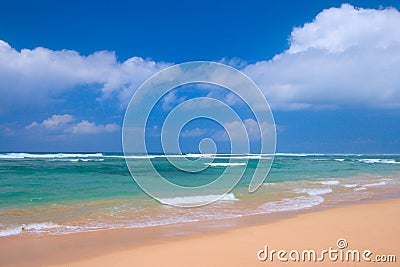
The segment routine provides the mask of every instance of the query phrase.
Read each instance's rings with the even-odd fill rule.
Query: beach
[[[150,180],[154,177],[146,163],[149,158],[160,171],[183,184],[195,186],[213,179],[230,167],[231,179],[238,176],[242,167],[246,167],[246,171],[238,185],[218,201],[205,205],[200,205],[214,197],[213,191],[203,191],[198,195],[156,200],[145,194],[135,183],[128,172],[123,154],[72,154],[58,153],[54,154],[2,153],[0,157],[1,186],[0,203],[0,266],[189,266],[250,266],[294,263],[298,265],[310,265],[302,250],[315,250],[311,263],[330,266],[333,251],[361,250],[359,265],[369,264],[362,258],[364,250],[371,250],[372,255],[398,256],[400,232],[398,224],[400,205],[400,190],[399,155],[307,154],[278,154],[267,178],[257,192],[249,195],[248,188],[253,172],[265,167],[270,159],[269,155],[216,155],[210,165],[208,155],[172,155],[179,164],[207,168],[199,174],[188,175],[170,168],[166,155],[135,155],[131,157],[134,169]],[[163,202],[195,206],[187,208],[169,206]],[[346,253],[335,261],[347,266]],[[349,245],[338,250],[337,242]]]
[[[395,69],[400,69],[400,1],[260,1],[212,1],[173,3],[161,1],[52,1],[52,3],[22,0],[4,2],[0,11],[0,267],[92,267],[105,266],[171,267],[326,266],[400,266],[400,77]]]
[[[321,251],[330,247],[339,251],[356,250],[361,252],[369,249],[372,253],[368,258],[371,262],[367,262],[363,259],[356,263],[338,260],[333,263],[326,254],[323,261],[312,262],[306,261],[295,262],[286,257],[290,263],[305,267],[312,263],[318,266],[340,265],[345,266],[375,266],[379,264],[373,261],[376,255],[395,255],[397,263],[378,263],[382,266],[398,266],[400,229],[399,218],[400,198],[347,205],[304,213],[291,214],[287,217],[271,219],[267,215],[255,216],[237,220],[236,225],[217,230],[207,230],[201,233],[199,223],[188,224],[178,227],[186,230],[186,234],[174,237],[173,233],[177,226],[160,226],[145,230],[129,229],[107,230],[88,233],[78,233],[67,235],[32,237],[10,237],[0,239],[1,266],[257,266],[283,264],[289,264],[279,260],[275,254],[275,258],[262,261],[256,255],[268,245],[269,250],[284,250],[288,253],[292,250],[315,250],[318,256]],[[339,239],[347,243],[347,247],[339,249],[337,243]],[[261,252],[261,259],[266,256]]]

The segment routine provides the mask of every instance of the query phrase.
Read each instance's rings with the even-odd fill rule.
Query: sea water
[[[134,166],[133,173],[142,177],[154,175],[148,165],[149,158],[158,171],[173,182],[183,186],[200,186],[211,182],[229,166],[232,170],[246,168],[246,173],[235,188],[215,203],[197,208],[176,208],[164,204],[162,200],[155,200],[142,191],[130,174],[123,155],[116,153],[55,153],[51,154],[35,153],[0,153],[0,236],[25,235],[65,234],[77,232],[130,227],[147,227],[170,224],[242,217],[257,214],[273,214],[296,210],[305,210],[323,206],[335,205],[347,201],[359,201],[375,197],[400,197],[400,155],[306,154],[289,154],[277,153],[268,176],[264,183],[256,193],[249,194],[247,190],[254,168],[267,168],[268,164],[263,165],[263,160],[270,159],[272,155],[214,155],[212,162],[203,155],[190,154],[186,155],[172,155],[176,161],[190,159],[189,164],[198,164],[206,170],[196,173],[191,173],[180,170],[171,165],[165,155],[132,155],[128,158]],[[168,199],[167,203],[180,204],[195,204],[215,199],[213,193]]]

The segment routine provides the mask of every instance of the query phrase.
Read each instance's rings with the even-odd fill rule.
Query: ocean
[[[370,199],[400,197],[400,155],[326,154],[290,154],[277,153],[268,176],[262,186],[253,194],[247,193],[251,175],[245,175],[234,189],[217,202],[202,207],[190,208],[178,208],[167,205],[150,197],[135,183],[130,174],[123,155],[115,153],[54,153],[50,154],[36,153],[0,153],[0,236],[65,234],[106,229],[149,227],[153,226],[243,217],[255,214],[274,214],[335,206],[349,202],[367,201]],[[157,170],[170,177],[174,182],[184,186],[195,186],[208,183],[228,166],[233,168],[247,165],[246,173],[253,173],[261,160],[269,155],[216,155],[213,163],[207,163],[206,170],[197,174],[176,170],[166,159],[166,155],[135,155],[132,160],[138,175],[146,176],[152,173],[144,163],[150,157]],[[211,195],[203,195],[174,199],[176,204],[206,201]],[[202,155],[174,155],[175,160],[198,158],[194,164],[206,164],[201,161]]]

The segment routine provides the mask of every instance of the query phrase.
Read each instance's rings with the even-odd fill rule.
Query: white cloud
[[[208,131],[210,129],[202,129],[197,127],[195,128],[190,130],[186,130],[182,132],[181,132],[180,136],[183,137],[195,137],[205,135]]]
[[[33,122],[25,127],[26,130],[43,130],[50,131],[63,134],[67,133],[78,134],[90,134],[109,133],[118,131],[121,127],[114,123],[105,125],[101,124],[98,124],[84,120],[76,123],[76,119],[71,115],[65,114],[63,115],[55,115],[45,120],[40,123],[36,122]]]
[[[117,124],[98,125],[92,122],[86,121],[88,120],[84,120],[74,125],[70,128],[68,130],[75,134],[94,134],[106,132],[114,132],[119,130],[120,128]]]
[[[219,62],[230,66],[239,69],[245,67],[247,64],[247,62],[241,59],[236,57],[232,58],[228,59],[230,58],[223,57]]]
[[[398,73],[400,68],[400,16],[400,12],[392,8],[379,10],[369,9],[358,9],[344,3],[340,8],[332,8],[324,10],[316,16],[313,22],[304,24],[303,27],[294,28],[291,34],[289,49],[268,61],[261,61],[244,68],[244,72],[256,81],[265,94],[269,102],[273,108],[288,109],[322,108],[329,108],[341,106],[360,106],[396,108],[400,107],[400,77]]]
[[[274,129],[274,125],[269,124],[266,122],[258,123],[253,118],[249,118],[242,121],[235,121],[222,124],[226,130],[226,131],[221,130],[214,134],[213,138],[220,141],[226,141],[230,140],[235,141],[247,141],[247,140],[251,141],[260,140],[263,133],[263,137],[272,136]],[[247,134],[247,137],[244,133],[243,130],[245,130]]]
[[[123,62],[118,62],[114,53],[107,51],[99,51],[84,57],[74,50],[65,50],[55,51],[40,47],[33,49],[24,49],[18,51],[0,39],[0,111],[6,111],[21,107],[44,105],[61,97],[62,93],[72,90],[81,85],[101,85],[101,98],[107,98],[115,95],[119,98],[121,105],[126,105],[137,87],[147,78],[169,64],[159,63],[137,57],[133,57]]]
[[[185,100],[185,97],[180,97],[179,99],[176,95],[176,91],[170,91],[169,93],[165,95],[166,96],[162,98],[162,107],[164,111],[168,111],[177,105]]]
[[[400,108],[400,100],[400,43],[400,12],[393,8],[379,10],[355,8],[347,3],[338,8],[331,8],[321,11],[313,21],[293,30],[290,37],[290,48],[271,59],[248,65],[239,59],[224,59],[220,61],[240,68],[260,86],[272,107],[278,109],[330,108],[341,106],[356,106]],[[0,113],[27,107],[46,106],[49,102],[62,100],[66,93],[81,86],[90,87],[100,87],[99,100],[115,97],[119,100],[116,105],[125,107],[136,89],[144,80],[156,72],[171,64],[133,57],[123,62],[118,61],[114,52],[100,51],[84,56],[73,50],[62,50],[56,51],[40,47],[18,51],[0,39]],[[176,96],[172,95],[165,98],[165,108],[179,100]],[[227,97],[226,101],[233,103],[234,98]],[[217,77],[223,80],[222,74],[218,72]]]
[[[54,115],[51,117],[45,120],[40,124],[39,124],[36,122],[34,122],[28,126],[27,125],[27,129],[28,129],[41,125],[46,128],[55,128],[63,126],[75,120],[74,117],[68,114],[63,114],[65,115]]]

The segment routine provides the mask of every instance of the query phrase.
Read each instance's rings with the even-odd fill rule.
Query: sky
[[[268,100],[276,123],[278,152],[333,153],[400,153],[400,13],[400,3],[396,1],[245,1],[19,1],[4,0],[0,12],[0,151],[5,152],[120,152],[122,126],[126,107],[139,86],[153,74],[175,64],[198,60],[221,62],[237,68],[254,80]],[[221,129],[213,123],[199,122],[184,128],[182,139],[185,152],[196,152],[200,139],[214,136]],[[175,105],[188,98],[201,95],[202,89],[193,88],[165,98]],[[156,153],[159,148],[155,139],[150,141]],[[219,91],[210,89],[207,94]],[[248,119],[246,126],[253,125]]]

